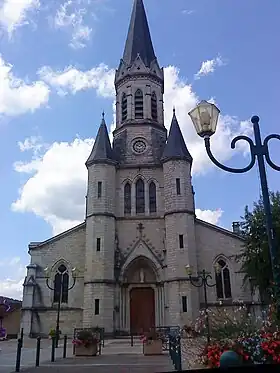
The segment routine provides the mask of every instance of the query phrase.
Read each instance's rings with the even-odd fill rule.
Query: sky
[[[21,298],[23,280],[29,259],[28,244],[32,241],[42,241],[75,225],[84,220],[87,171],[84,164],[89,154],[100,123],[103,109],[110,132],[114,127],[114,73],[122,56],[132,8],[132,0],[0,0],[0,168],[2,177],[0,200],[1,237],[0,250],[0,295]],[[232,221],[239,221],[246,205],[251,206],[260,196],[259,176],[257,166],[246,174],[229,174],[219,169],[208,160],[202,140],[196,134],[187,113],[202,99],[212,100],[221,110],[217,131],[211,139],[213,153],[222,162],[233,167],[244,167],[250,160],[247,142],[240,142],[236,150],[231,149],[230,142],[233,137],[240,134],[252,135],[251,115],[260,115],[262,136],[279,132],[278,105],[280,74],[279,64],[280,4],[279,0],[257,0],[144,0],[156,55],[165,75],[165,126],[169,129],[174,106],[188,148],[194,159],[193,174],[197,217],[231,230]],[[270,190],[279,190],[280,173],[267,168]],[[270,140],[270,157],[280,166],[279,142]]]

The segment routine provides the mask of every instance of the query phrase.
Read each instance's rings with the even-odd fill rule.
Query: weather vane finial
[[[175,111],[175,106],[173,106],[173,114],[175,114],[176,110]]]
[[[102,119],[104,119],[105,115],[104,109],[102,112]]]

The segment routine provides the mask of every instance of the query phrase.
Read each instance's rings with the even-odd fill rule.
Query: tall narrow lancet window
[[[155,92],[153,92],[151,98],[151,113],[152,119],[156,121],[158,120],[157,103],[157,97]]]
[[[58,268],[54,278],[54,297],[53,301],[57,304],[60,300],[63,304],[68,302],[68,297],[69,279],[69,275],[66,267],[63,263]]]
[[[138,179],[138,180],[136,183],[136,212],[137,214],[141,214],[145,213],[145,189],[144,182],[142,179]]]
[[[218,264],[220,269],[218,273],[216,273],[216,286],[217,298],[220,299],[228,299],[232,297],[231,287],[230,276],[230,272],[227,264],[223,259],[219,259],[217,263]]]
[[[155,213],[157,209],[156,196],[156,186],[154,182],[151,182],[149,186],[149,209],[150,213]]]
[[[121,105],[122,115],[122,121],[128,120],[127,119],[127,97],[125,93],[123,93]]]
[[[142,119],[144,116],[144,106],[143,93],[139,88],[135,93],[135,119]]]
[[[124,190],[124,214],[131,214],[131,187],[130,183],[127,182],[125,185]]]

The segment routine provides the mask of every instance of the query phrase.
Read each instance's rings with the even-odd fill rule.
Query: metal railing
[[[170,334],[169,337],[169,351],[170,357],[174,366],[176,371],[182,371],[182,365],[181,346],[181,338],[180,334],[174,335]]]
[[[157,333],[160,339],[162,340],[163,344],[163,351],[169,351],[169,344],[170,336],[175,336],[179,334],[180,334],[180,327],[178,326],[159,326],[161,327],[156,327],[151,330],[153,330]]]

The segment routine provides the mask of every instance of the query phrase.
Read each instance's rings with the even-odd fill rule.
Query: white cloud
[[[20,257],[14,257],[10,258],[6,258],[0,260],[0,296],[4,296],[16,299],[22,299],[23,286],[24,278],[26,274],[26,266],[22,262]],[[12,278],[10,277],[12,273]]]
[[[0,54],[0,117],[3,115],[14,116],[29,112],[33,112],[40,107],[46,104],[49,98],[49,87],[42,81],[37,81],[30,83],[25,82],[25,81],[14,76],[12,69],[12,65],[5,62]]]
[[[76,69],[75,67],[70,66],[66,68],[62,71],[55,71],[47,66],[41,68],[38,72],[41,79],[46,82],[57,90],[58,94],[63,95],[70,93],[74,94],[82,90],[90,89],[91,88],[96,89],[97,94],[101,96],[111,98],[114,94],[114,77],[115,71],[104,64],[100,64],[100,65],[84,72]]]
[[[180,70],[173,66],[165,67],[165,124],[168,129],[172,118],[172,108],[176,107],[176,114],[183,134],[188,148],[194,159],[193,172],[195,176],[206,173],[209,169],[215,167],[208,157],[205,150],[204,142],[196,133],[189,117],[188,112],[195,107],[200,100],[193,90],[192,86],[180,78]],[[245,134],[249,135],[252,131],[252,127],[249,121],[239,121],[238,118],[226,115],[221,115],[219,121],[216,134],[211,139],[211,147],[215,156],[222,162],[228,160],[239,151],[245,153],[248,149],[247,143],[242,142],[238,145],[238,149],[232,150],[230,146],[231,139],[238,134]]]
[[[194,13],[196,11],[192,10],[185,9],[180,12],[184,15],[190,15]]]
[[[209,74],[214,72],[218,66],[219,67],[225,65],[225,63],[220,56],[217,56],[217,57],[211,60],[207,60],[202,62],[200,69],[195,75],[195,79],[199,79],[203,76],[205,76]]]
[[[206,210],[196,209],[196,214],[197,218],[207,222],[215,225],[219,225],[220,220],[222,216],[223,212],[221,209],[214,210]]]
[[[89,9],[81,6],[89,1],[74,0],[67,1],[59,7],[54,18],[54,24],[55,28],[62,29],[66,30],[71,33],[71,39],[69,45],[71,47],[74,49],[80,49],[85,47],[90,38],[93,29],[85,24],[85,17],[87,14]]]
[[[14,166],[17,172],[31,174],[29,179],[20,190],[18,199],[12,206],[15,211],[25,212],[29,211],[43,218],[52,226],[54,234],[71,227],[84,219],[85,209],[85,200],[87,173],[84,163],[89,155],[94,139],[75,139],[69,143],[65,142],[51,144],[40,149],[28,163],[18,162]],[[170,126],[173,106],[176,106],[176,113],[189,150],[194,159],[193,172],[195,176],[207,172],[211,167],[215,167],[209,159],[206,153],[203,140],[197,136],[187,113],[198,103],[199,99],[189,84],[180,77],[179,70],[172,65],[165,69],[165,122],[167,129]],[[113,71],[102,65],[85,72],[82,72],[72,67],[60,72],[55,72],[49,68],[42,69],[40,73],[42,78],[57,89],[62,89],[64,93],[75,93],[83,89],[94,88],[100,95],[111,98],[113,103],[114,98]],[[211,140],[214,155],[221,161],[226,161],[239,151],[245,152],[247,148],[243,144],[236,150],[232,151],[230,147],[230,140],[237,134],[249,134],[251,130],[247,122],[239,122],[236,118],[228,116],[221,116],[217,132]],[[207,221],[215,223],[221,216],[221,210],[213,211],[198,211],[198,215]],[[37,150],[40,143],[29,139],[19,144],[21,149],[33,147]],[[111,132],[115,127],[111,125]]]
[[[0,23],[9,34],[11,36],[15,29],[25,24],[28,24],[28,16],[31,11],[38,10],[40,6],[39,0],[2,0],[0,3]]]
[[[88,157],[93,144],[93,139],[74,139],[72,143],[63,142],[59,143],[56,142],[49,146],[45,153],[38,159],[30,163],[22,164],[20,168],[17,163],[15,166],[16,171],[23,173],[28,173],[33,172],[33,174],[20,191],[20,197],[12,206],[13,210],[22,212],[29,211],[44,218],[53,228],[53,233],[56,234],[81,222],[84,218],[85,211],[84,207],[86,191],[86,185],[87,171],[85,166],[85,162]]]

